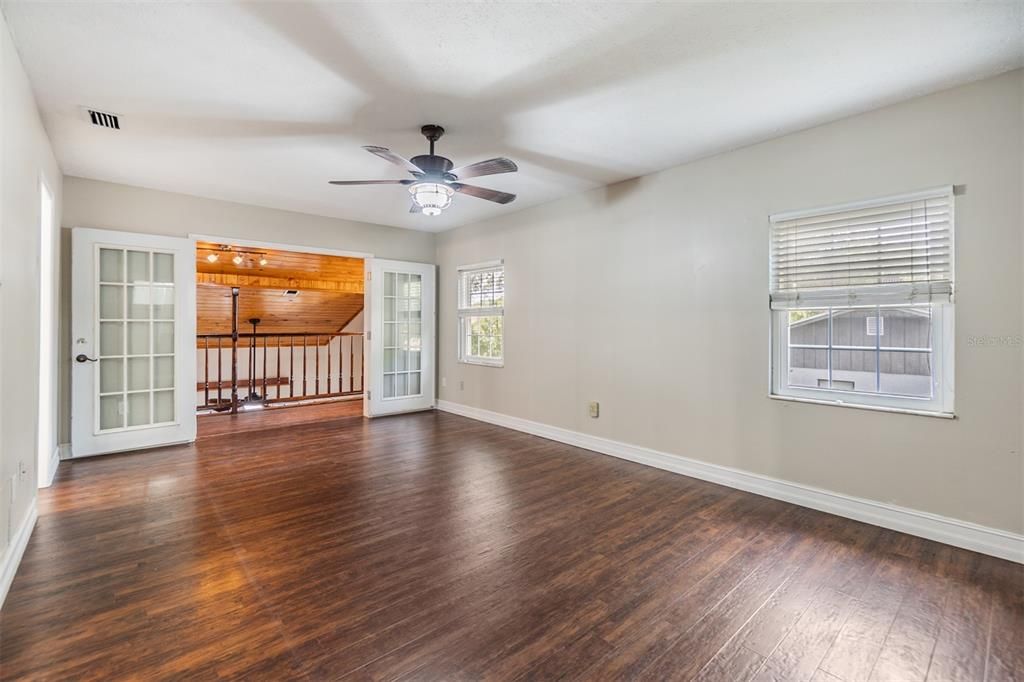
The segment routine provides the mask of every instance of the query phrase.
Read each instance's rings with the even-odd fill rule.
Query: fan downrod
[[[428,140],[430,144],[430,155],[434,155],[434,143],[443,136],[445,131],[444,128],[439,125],[433,124],[428,124],[421,127],[421,132]]]

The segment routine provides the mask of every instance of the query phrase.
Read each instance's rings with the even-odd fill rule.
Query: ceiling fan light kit
[[[415,179],[347,181],[329,181],[333,185],[347,186],[385,184],[395,184],[408,186],[413,202],[410,212],[433,216],[439,215],[452,204],[455,191],[505,205],[517,197],[513,194],[462,183],[461,179],[518,171],[516,164],[508,158],[500,157],[456,168],[451,160],[434,154],[435,143],[445,132],[441,126],[430,124],[422,127],[421,132],[430,143],[430,153],[406,159],[383,147],[373,146],[363,146],[366,150],[402,168],[413,175]]]
[[[429,216],[440,215],[442,211],[451,204],[454,190],[446,184],[422,182],[410,186],[409,190],[415,203],[423,214]]]

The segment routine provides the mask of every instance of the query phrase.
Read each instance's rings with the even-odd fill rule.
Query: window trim
[[[472,264],[456,267],[456,305],[457,362],[461,364],[500,368],[504,367],[505,357],[504,328],[504,305],[485,308],[463,308],[463,278],[466,273],[501,268],[504,280],[504,259],[495,259]],[[469,354],[465,346],[465,320],[470,317],[502,317],[502,355],[500,359],[486,358]],[[507,301],[507,289],[503,295]]]

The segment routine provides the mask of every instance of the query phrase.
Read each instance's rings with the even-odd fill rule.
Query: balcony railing
[[[200,379],[197,384],[197,409],[201,411],[236,411],[241,406],[256,404],[268,405],[343,398],[362,394],[364,383],[363,333],[357,332],[308,333],[239,333],[234,345],[231,333],[197,335],[197,356]]]

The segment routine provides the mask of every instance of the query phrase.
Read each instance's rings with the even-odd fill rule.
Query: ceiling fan
[[[434,144],[444,133],[444,129],[438,125],[430,124],[422,126],[421,132],[430,143],[429,155],[420,155],[408,160],[383,147],[375,146],[363,146],[366,150],[404,169],[413,175],[413,179],[348,181],[336,180],[329,184],[345,186],[391,184],[408,186],[413,202],[409,212],[435,216],[451,205],[453,195],[456,192],[506,205],[517,197],[513,194],[463,183],[463,179],[517,171],[518,167],[512,160],[501,157],[487,160],[455,168],[452,160],[434,154]]]

